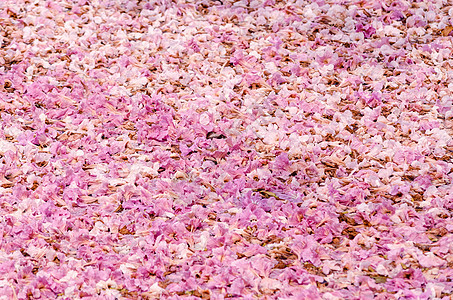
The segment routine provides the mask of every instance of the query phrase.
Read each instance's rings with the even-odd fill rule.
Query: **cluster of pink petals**
[[[89,297],[96,299],[222,299],[227,298],[262,299],[447,299],[453,292],[453,58],[453,8],[444,0],[428,1],[220,0],[1,0],[0,5],[0,299],[75,299]]]

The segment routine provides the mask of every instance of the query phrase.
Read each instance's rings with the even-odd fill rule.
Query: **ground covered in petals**
[[[453,139],[453,105],[453,8],[445,1],[289,1],[50,0],[2,0],[0,10],[0,299],[77,299],[87,297],[98,299],[259,299],[366,299],[379,296],[383,299],[447,299],[453,292]]]

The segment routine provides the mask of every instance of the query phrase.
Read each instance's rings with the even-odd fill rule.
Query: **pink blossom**
[[[290,299],[447,298],[452,292],[451,244],[453,196],[451,191],[452,149],[451,76],[450,65],[453,10],[441,3],[362,1],[349,6],[340,1],[196,1],[191,3],[156,1],[6,1],[0,3],[0,233],[0,294],[8,299],[101,297],[107,299],[251,298]]]

